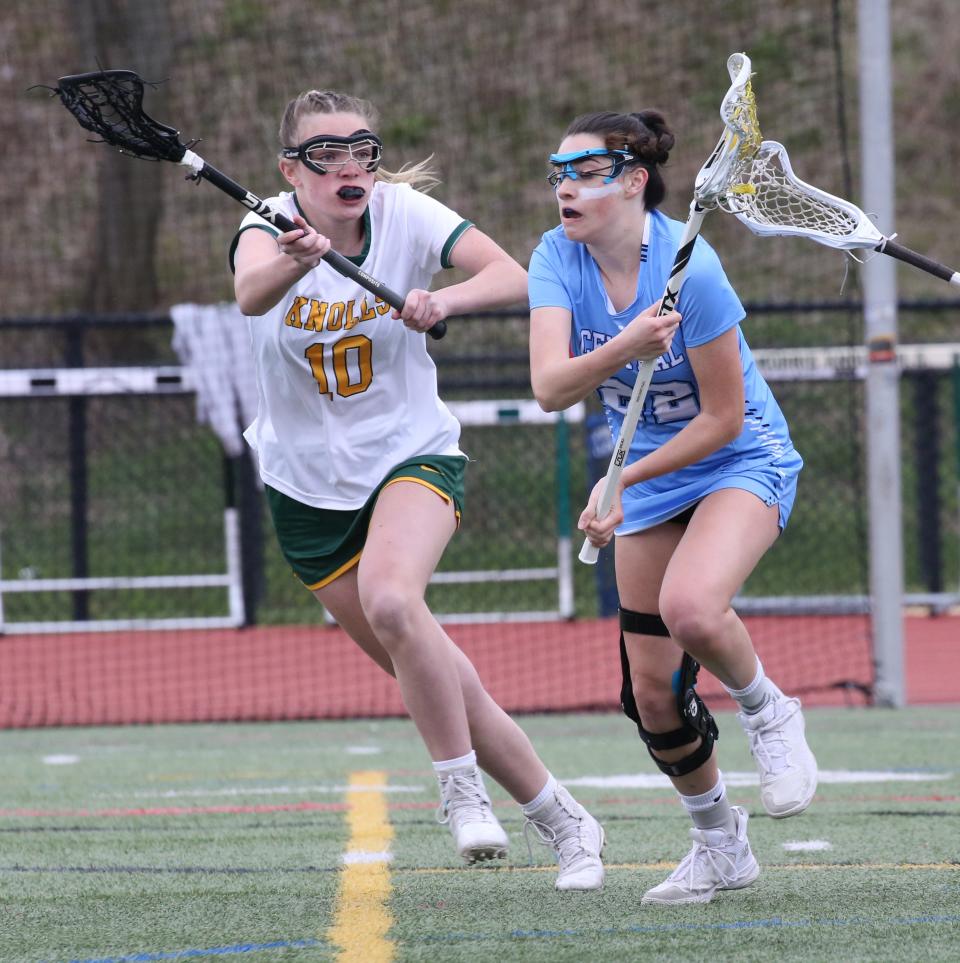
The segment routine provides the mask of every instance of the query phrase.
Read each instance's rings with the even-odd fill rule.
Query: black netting
[[[126,3],[121,17],[90,0],[37,0],[10,12],[5,19],[1,133],[8,146],[0,186],[4,259],[0,354],[4,370],[179,365],[168,317],[174,304],[213,305],[233,298],[226,251],[244,211],[210,184],[188,185],[174,165],[139,165],[88,138],[56,101],[31,86],[100,67],[133,69],[160,85],[147,91],[145,110],[202,144],[202,156],[265,198],[286,186],[277,169],[277,127],[286,102],[308,87],[332,87],[371,99],[380,109],[385,166],[392,170],[432,154],[442,180],[435,195],[486,231],[523,264],[556,215],[545,163],[573,116],[592,109],[662,109],[678,136],[667,170],[667,215],[685,218],[694,176],[717,141],[730,52],[750,55],[762,133],[787,145],[798,177],[857,202],[857,48],[853,6],[829,0],[798,4],[723,3],[707,30],[699,0],[646,4],[481,0],[469,7],[432,0],[313,4],[304,1]],[[0,639],[4,668],[36,679],[55,663],[64,667],[40,696],[22,682],[7,719],[42,721],[331,714],[403,711],[358,662],[337,675],[303,639],[326,638],[322,613],[280,561],[248,458],[226,456],[209,427],[197,423],[194,395],[174,391],[80,396],[9,391],[0,400],[0,574],[4,580],[217,577],[228,570],[226,517],[233,511],[240,536],[241,629],[179,628],[168,634],[85,636],[67,651],[48,638]],[[507,705],[543,709],[614,703],[619,688],[606,617],[615,605],[607,567],[589,569],[573,561],[571,598],[563,599],[556,577],[441,582],[429,591],[436,611],[470,613],[478,620],[462,637]],[[747,600],[842,598],[850,612],[869,592],[862,379],[852,378],[772,380],[806,464],[791,526],[743,590]],[[607,457],[597,447],[593,403],[575,423],[466,425],[463,442],[474,459],[463,526],[444,560],[443,571],[542,572],[557,568],[590,484]],[[953,220],[957,104],[946,63],[955,49],[936,0],[893,6],[898,232],[909,247],[948,261],[955,246]],[[754,349],[859,345],[864,333],[856,266],[839,252],[796,238],[757,238],[726,213],[714,212],[703,227],[749,313],[744,330]],[[906,587],[914,594],[948,592],[959,582],[955,374],[943,366],[911,374],[902,385]],[[8,626],[26,622],[236,618],[224,585],[3,591],[1,612]],[[824,693],[843,683],[870,685],[869,625],[863,615],[821,615],[787,623],[760,606],[754,624],[761,653],[794,688]],[[447,339],[432,344],[443,395],[452,402],[529,401],[526,318],[520,312],[452,321]],[[953,342],[957,307],[941,282],[905,267],[899,271],[902,342]],[[96,712],[125,687],[154,708]],[[210,679],[219,679],[230,698],[211,702]],[[533,616],[570,613],[576,622],[536,620]],[[529,621],[484,623],[506,613]]]

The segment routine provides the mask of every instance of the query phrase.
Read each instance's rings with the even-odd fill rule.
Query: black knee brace
[[[623,632],[661,636],[669,636],[669,632],[659,615],[636,612],[620,608],[620,650],[622,674],[621,707],[626,716],[637,725],[639,735],[655,763],[665,774],[675,777],[685,775],[700,767],[710,758],[718,730],[713,717],[695,690],[696,681],[700,666],[689,654],[685,653],[680,668],[672,680],[682,727],[667,733],[650,733],[643,727],[634,696]],[[686,745],[699,739],[699,743],[690,754],[673,763],[667,763],[654,754],[654,750],[669,750]]]

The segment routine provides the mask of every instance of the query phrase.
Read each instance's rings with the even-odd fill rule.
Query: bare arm
[[[668,349],[681,317],[674,311],[657,318],[658,303],[643,311],[616,336],[595,349],[582,355],[570,356],[571,315],[568,309],[556,307],[535,308],[531,313],[530,336],[530,367],[533,392],[541,407],[548,411],[565,409],[582,400],[609,377],[634,360],[656,358]]]
[[[744,410],[744,386],[737,328],[733,327],[705,345],[688,348],[688,356],[699,386],[700,411],[685,427],[662,446],[626,468],[623,473],[624,487],[654,477],[664,475],[695,463],[737,438],[743,428]]]
[[[662,446],[624,469],[610,512],[602,519],[596,518],[596,507],[606,479],[601,480],[594,488],[577,525],[594,544],[601,547],[609,542],[623,518],[621,498],[624,489],[641,481],[673,472],[701,460],[735,439],[742,430],[744,414],[744,384],[736,328],[732,328],[707,344],[687,349],[699,388],[700,411],[687,425]]]
[[[278,303],[292,286],[318,264],[330,247],[330,241],[310,227],[302,217],[296,215],[293,219],[298,225],[298,230],[283,234],[275,238],[271,233],[257,229],[246,229],[239,238],[234,258],[235,274],[234,278],[235,296],[242,313],[249,316],[263,315]]]
[[[488,236],[475,227],[469,227],[457,241],[452,250],[450,260],[453,266],[469,275],[466,280],[434,291],[415,289],[408,293],[402,312],[394,311],[393,317],[403,319],[407,326],[423,332],[438,321],[453,315],[506,306],[525,301],[527,296],[527,276],[525,270],[505,251]]]
[[[471,227],[461,236],[452,249],[450,260],[454,267],[471,275],[465,281],[440,289],[436,293],[448,309],[448,315],[525,303],[527,298],[527,274],[523,267],[488,236],[475,227]]]

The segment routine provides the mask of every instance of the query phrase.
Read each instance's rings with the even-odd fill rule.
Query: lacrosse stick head
[[[724,131],[714,150],[697,175],[694,190],[695,201],[703,209],[715,209],[727,194],[740,188],[743,172],[747,170],[762,141],[757,115],[755,98],[751,82],[751,62],[745,53],[734,53],[728,58],[727,65],[731,85],[722,101],[720,113],[724,126]]]
[[[132,70],[101,70],[88,73],[61,77],[54,92],[82,127],[98,135],[102,141],[117,148],[122,152],[145,160],[181,162],[189,147],[180,141],[178,131],[154,120],[145,113],[142,105],[145,81]]]
[[[844,250],[875,247],[885,239],[861,209],[849,202],[819,189],[799,179],[793,172],[785,147],[776,141],[764,141],[741,176],[741,190],[729,192],[720,202],[721,207],[734,215],[757,235],[804,236],[824,245]]]

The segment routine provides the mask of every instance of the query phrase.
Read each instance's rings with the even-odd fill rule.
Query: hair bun
[[[666,164],[675,142],[674,135],[667,125],[664,117],[658,110],[648,109],[633,114],[640,124],[648,130],[651,136],[641,139],[640,148],[640,155],[649,162],[659,164]]]

